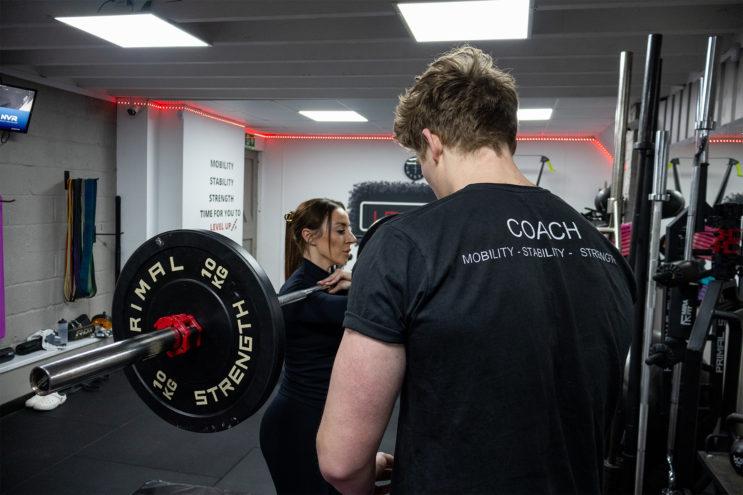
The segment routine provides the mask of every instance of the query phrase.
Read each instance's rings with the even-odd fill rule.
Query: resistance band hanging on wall
[[[68,212],[65,262],[64,297],[66,301],[73,301],[77,298],[94,296],[97,290],[94,273],[93,246],[95,239],[95,217],[97,186],[97,179],[67,179],[67,204]]]

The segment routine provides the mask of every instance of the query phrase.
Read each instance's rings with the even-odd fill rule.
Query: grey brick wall
[[[63,299],[67,206],[64,185],[64,171],[69,171],[72,178],[98,178],[96,214],[96,231],[100,233],[114,232],[116,181],[116,109],[114,103],[4,76],[3,82],[38,89],[37,98],[27,135],[11,133],[9,140],[0,146],[0,193],[5,200],[16,200],[3,205],[6,335],[0,342],[0,347],[15,346],[37,330],[53,327],[60,318],[72,319],[85,312],[90,316],[106,311],[110,314],[114,283],[114,236],[99,236],[94,246],[95,275],[98,291],[97,296],[68,303]]]

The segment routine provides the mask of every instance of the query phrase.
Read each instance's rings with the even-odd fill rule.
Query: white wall
[[[184,130],[179,112],[175,111],[163,111],[151,110],[151,120],[154,124],[154,131],[148,142],[148,148],[153,149],[157,165],[154,171],[154,176],[157,185],[154,194],[153,202],[149,206],[158,214],[154,215],[155,223],[149,233],[149,237],[165,231],[181,228],[182,223],[183,187],[183,166]]]
[[[217,232],[230,238],[238,244],[242,243],[242,223],[244,162],[244,128],[207,118],[188,112],[183,112],[182,182],[182,228],[205,229]],[[232,182],[225,185],[213,184],[211,179]],[[213,216],[201,216],[202,212],[211,212]],[[217,200],[214,198],[231,198]]]
[[[717,143],[711,142],[709,146],[708,160],[710,165],[707,170],[708,177],[706,197],[707,203],[711,205],[715,199],[727,169],[728,158],[733,158],[739,161],[743,161],[743,143],[738,144],[728,143]],[[685,198],[688,202],[693,171],[693,158],[695,150],[695,144],[691,142],[672,144],[669,153],[669,159],[676,158],[680,159],[679,178],[681,188]],[[737,167],[733,167],[730,173],[724,198],[733,193],[743,193],[743,177],[738,177]],[[668,189],[674,189],[674,183],[672,172],[668,171],[667,183]]]
[[[150,124],[148,108],[143,106],[135,116],[128,115],[124,105],[118,105],[116,116],[116,163],[117,193],[121,198],[121,226],[123,234],[121,240],[122,266],[131,253],[146,239],[154,229],[154,218],[147,213],[155,210],[155,197],[153,193],[155,180],[154,168],[147,165],[155,161],[154,152],[145,144],[153,141],[154,133]]]
[[[242,128],[184,111],[143,107],[133,116],[127,114],[127,105],[119,105],[117,116],[117,154],[118,192],[122,199],[122,265],[144,241],[163,231],[186,228],[215,230],[210,227],[215,219],[202,218],[199,213],[202,208],[228,208],[231,203],[209,203],[209,193],[228,192],[234,196],[234,208],[242,208],[244,155],[244,132]],[[234,186],[228,189],[209,186],[210,176],[225,176],[234,178]],[[229,173],[210,167],[211,160],[220,160],[234,163],[234,170]],[[242,235],[242,222],[238,222],[237,229],[219,232],[240,243]]]
[[[4,265],[6,306],[6,337],[0,340],[0,347],[15,346],[39,329],[52,328],[60,318],[73,319],[85,312],[90,316],[110,309],[114,280],[114,236],[98,236],[93,246],[97,295],[93,298],[79,299],[71,303],[65,303],[63,297],[67,211],[64,171],[68,169],[71,178],[97,178],[96,230],[100,233],[114,233],[116,183],[115,170],[115,104],[23,81],[21,86],[38,88],[37,100],[31,120],[28,134],[11,134],[9,140],[0,146],[0,192],[5,200],[16,200],[3,206]],[[15,80],[4,77],[11,85]]]
[[[258,242],[257,259],[278,291],[284,280],[283,271],[284,215],[304,200],[315,197],[327,197],[347,203],[354,184],[370,181],[391,181],[409,182],[403,172],[403,163],[411,155],[394,141],[340,141],[267,139],[261,159],[259,185]],[[587,142],[529,142],[519,141],[515,160],[528,179],[536,182],[539,171],[541,155],[549,157],[555,172],[544,171],[540,185],[560,196],[581,212],[586,207],[593,207],[593,199],[598,190],[611,180],[611,162],[594,144]]]
[[[593,208],[596,193],[611,181],[612,161],[592,142],[534,142],[518,142],[515,160],[522,172],[533,182],[537,181],[540,165],[540,156],[544,155],[550,159],[554,172],[550,172],[546,165],[539,185],[559,196],[579,212],[584,212],[587,207]]]

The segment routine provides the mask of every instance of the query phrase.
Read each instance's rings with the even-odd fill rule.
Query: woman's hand
[[[343,290],[348,290],[351,285],[351,271],[340,269],[336,269],[331,275],[322,280],[318,281],[318,285],[322,285],[330,287],[327,293],[334,294]]]
[[[386,494],[390,492],[390,483],[387,483],[391,480],[394,458],[392,455],[382,452],[377,452],[376,457],[376,482],[374,492],[375,495],[382,494]],[[379,482],[388,482],[381,484]]]

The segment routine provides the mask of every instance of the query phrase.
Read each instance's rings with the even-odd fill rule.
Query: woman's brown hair
[[[302,236],[302,230],[306,228],[316,232],[320,232],[325,222],[325,229],[329,232],[333,211],[339,208],[345,210],[343,203],[325,198],[314,198],[303,202],[293,211],[291,211],[284,216],[286,222],[285,245],[285,278],[288,279],[293,272],[301,265],[304,253],[307,247],[307,243]]]

